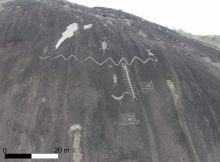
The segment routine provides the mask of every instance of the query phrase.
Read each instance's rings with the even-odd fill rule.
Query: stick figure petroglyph
[[[113,86],[114,86],[118,85],[118,81],[117,80],[118,78],[115,73],[112,78],[113,78]]]
[[[108,45],[109,41],[105,41],[105,40],[101,42],[101,48],[98,49],[103,51],[103,55],[105,55],[106,50],[109,50]]]

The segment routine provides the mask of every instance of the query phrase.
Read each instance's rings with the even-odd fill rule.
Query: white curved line
[[[117,97],[118,96],[112,95],[111,96],[116,100],[122,100],[124,96],[124,94],[131,94],[128,92],[123,92],[122,95]]]
[[[66,61],[72,58],[72,57],[76,60],[82,63],[83,62],[85,62],[91,60],[97,64],[97,65],[101,66],[107,62],[107,61],[111,61],[115,66],[119,66],[122,62],[123,61],[127,63],[128,66],[129,64],[129,66],[133,64],[135,60],[138,60],[144,64],[148,62],[150,60],[155,61],[153,62],[158,62],[158,61],[157,57],[153,56],[151,56],[155,58],[154,59],[150,58],[148,58],[148,59],[144,61],[138,57],[137,56],[133,57],[133,58],[130,63],[128,62],[126,58],[122,57],[117,64],[117,62],[116,62],[111,58],[110,57],[103,61],[104,62],[99,62],[94,59],[94,58],[90,56],[85,59],[81,60],[80,60],[74,55],[70,55],[70,56],[66,58],[63,54],[59,55],[58,55],[54,57],[47,56],[43,57],[40,56],[40,59],[46,59],[48,58],[52,59],[56,59],[60,57],[61,57]]]

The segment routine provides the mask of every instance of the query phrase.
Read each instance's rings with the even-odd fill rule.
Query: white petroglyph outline
[[[122,104],[122,100],[124,96],[124,94],[130,94],[130,92],[123,92],[121,96],[119,96],[111,95],[113,99],[117,100],[118,102],[119,100],[120,106]]]
[[[122,93],[122,95],[120,96],[111,95],[112,98],[118,101],[119,101],[120,105],[122,104],[122,100],[125,94],[130,94],[128,95],[132,96],[132,100],[136,99],[137,101],[138,99],[136,95],[136,92],[135,91],[136,87],[133,87],[132,83],[132,79],[130,78],[130,74],[126,63],[122,63],[122,68],[124,69],[122,69],[124,74],[123,75],[124,78],[125,76],[124,80],[126,80],[126,83],[128,87],[127,86],[127,90],[128,88],[130,89]]]
[[[155,93],[155,91],[154,86],[152,81],[148,82],[140,82],[140,84],[141,92],[145,94],[151,93]],[[150,85],[151,85],[151,87],[147,86]]]
[[[89,29],[93,27],[93,24],[88,24],[83,26],[84,30],[84,31]]]
[[[83,130],[82,129],[81,125],[79,124],[75,124],[71,126],[69,130],[69,135],[71,136],[75,133],[73,132],[79,131]]]
[[[124,65],[128,65],[130,66],[135,62],[133,61],[137,60],[143,63],[144,64],[145,64],[149,61],[151,60],[157,63],[158,61],[157,57],[155,57],[153,53],[152,54],[150,49],[147,49],[149,50],[145,50],[149,53],[147,54],[154,57],[154,59],[150,58],[149,58],[144,61],[140,58],[136,56],[134,57],[133,58],[130,63],[129,63],[127,59],[123,57],[117,62],[116,62],[110,57],[109,57],[105,60],[103,62],[99,62],[94,59],[94,58],[90,56],[82,60],[78,59],[75,55],[70,55],[69,57],[65,57],[63,54],[55,56],[56,57],[44,56],[46,57],[39,56],[41,60],[42,59],[59,59],[57,58],[61,57],[66,61],[72,58],[73,58],[77,61],[81,63],[86,62],[90,60],[91,60],[98,65],[101,66],[107,62],[110,61],[116,66],[119,66],[123,61],[124,63]],[[130,92],[122,92],[124,93],[120,96],[111,95],[114,99],[119,101],[120,104],[122,104],[122,100],[124,96],[124,94],[128,94],[132,95],[132,93]],[[137,98],[136,97],[135,98],[133,94],[133,99]]]
[[[146,53],[147,51],[149,56],[154,56],[155,54],[151,52],[151,50],[150,49],[146,49]]]
[[[114,74],[113,75],[112,79],[113,77],[113,86],[119,85],[118,84],[118,80],[116,79],[120,78],[116,76],[118,75]]]
[[[125,114],[121,114],[121,119],[119,123],[119,125],[132,125],[139,124],[139,120],[136,119],[136,117],[135,113],[127,113]]]
[[[80,60],[74,55],[70,55],[69,57],[65,57],[62,53],[61,55],[58,55],[54,57],[48,56],[44,56],[46,57],[39,56],[41,60],[42,59],[48,59],[46,58],[52,59],[56,59],[60,57],[61,57],[66,61],[72,58],[73,58],[81,63],[85,62],[89,60],[91,60],[97,64],[97,65],[101,66],[107,62],[110,61],[116,66],[119,66],[123,61],[127,63],[127,65],[131,66],[134,62],[136,60],[137,60],[143,63],[144,64],[145,64],[150,60],[155,62],[159,62],[158,61],[157,57],[154,56],[155,59],[149,58],[148,59],[144,61],[140,58],[136,56],[134,57],[133,58],[130,63],[128,62],[126,58],[122,57],[118,62],[116,62],[110,57],[109,57],[105,60],[103,62],[99,62],[94,59],[94,58],[90,56],[85,59],[81,60]]]
[[[122,63],[122,66],[124,70],[126,79],[127,79],[128,85],[130,89],[131,92],[130,93],[132,97],[132,100],[137,99],[133,86],[131,82],[131,79],[129,75],[129,71],[127,65],[124,63]]]
[[[98,49],[103,51],[103,55],[105,55],[106,50],[109,50],[108,45],[109,41],[105,41],[105,40],[101,42],[101,48]]]
[[[57,50],[61,44],[68,38],[69,38],[73,37],[75,32],[77,31],[79,27],[77,23],[72,23],[74,24],[70,24],[70,25],[66,27],[66,29],[62,34],[62,36],[58,41],[55,47],[56,47]]]

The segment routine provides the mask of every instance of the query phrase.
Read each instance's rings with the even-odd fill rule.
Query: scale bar
[[[32,159],[58,159],[58,154],[32,154]]]
[[[31,154],[5,154],[5,159],[31,159]]]
[[[5,157],[5,159],[56,159],[60,158],[58,156],[58,154],[7,154],[6,152]]]

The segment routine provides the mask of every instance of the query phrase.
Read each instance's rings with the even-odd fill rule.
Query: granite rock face
[[[94,8],[89,8],[64,1],[52,0],[17,0],[3,4],[0,13],[0,140],[0,147],[7,147],[8,152],[17,153],[31,152],[36,153],[53,153],[56,146],[65,149],[69,149],[69,153],[60,153],[59,162],[177,162],[219,162],[220,156],[220,50],[203,43],[181,36],[174,31],[122,11],[98,7]]]

